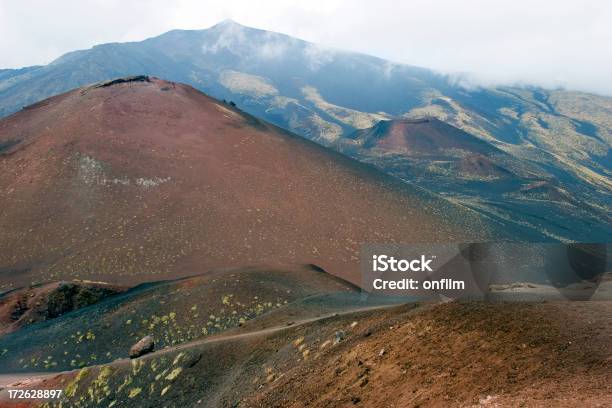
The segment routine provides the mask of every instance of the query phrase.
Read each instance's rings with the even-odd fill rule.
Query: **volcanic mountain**
[[[516,160],[489,142],[474,136],[434,117],[381,121],[370,128],[358,130],[346,138],[340,139],[331,145],[338,150],[359,158],[380,158],[372,161],[378,162],[383,169],[390,172],[396,171],[398,176],[406,178],[422,177],[429,182],[439,177],[471,180],[478,179],[501,179],[518,178],[503,166],[507,164],[516,166]]]
[[[448,201],[257,119],[185,85],[140,76],[106,82],[62,94],[26,108],[0,122],[0,141],[3,147],[0,158],[0,271],[4,287],[36,281],[78,278],[124,283],[192,274],[213,268],[264,263],[314,263],[337,275],[356,279],[361,243],[478,241],[503,237],[502,229],[516,237],[536,239],[540,236],[491,222],[473,211]]]
[[[590,192],[601,198],[596,191],[611,188],[610,149],[612,141],[612,98],[563,90],[548,90],[536,87],[485,87],[463,86],[468,81],[443,75],[428,69],[398,63],[362,54],[335,49],[274,32],[248,27],[230,20],[226,20],[209,28],[200,30],[173,30],[139,42],[98,44],[90,49],[70,52],[47,65],[0,70],[0,118],[47,97],[95,82],[128,75],[147,74],[189,84],[217,98],[233,100],[245,111],[310,139],[325,144],[347,136],[356,130],[370,127],[382,119],[434,116],[481,138],[493,141],[502,149],[526,161],[545,164],[557,170],[562,170],[589,186]]]
[[[372,127],[359,130],[332,143],[331,147],[361,161],[373,164],[389,174],[437,192],[473,208],[477,208],[495,219],[518,220],[555,239],[571,237],[575,240],[587,242],[591,240],[605,242],[610,235],[612,220],[606,210],[598,206],[586,196],[568,193],[576,188],[563,173],[551,172],[549,167],[522,160],[503,150],[490,140],[485,140],[433,117],[425,117],[417,119],[401,119],[381,121]]]
[[[122,76],[146,74],[188,84],[216,98],[235,102],[241,110],[321,144],[334,146],[350,141],[354,132],[368,129],[380,121],[434,117],[488,143],[512,158],[513,168],[501,167],[514,173],[533,173],[535,168],[539,176],[511,185],[486,184],[484,188],[474,188],[466,182],[498,177],[508,181],[495,158],[486,155],[466,157],[457,167],[461,181],[455,183],[453,171],[442,159],[429,164],[438,176],[428,182],[440,187],[439,191],[496,217],[519,222],[545,233],[549,238],[583,242],[607,241],[612,227],[609,195],[612,187],[611,151],[612,141],[612,98],[572,91],[510,86],[486,87],[464,86],[467,81],[443,75],[428,69],[393,62],[367,55],[334,49],[278,33],[247,27],[227,19],[211,28],[199,30],[175,30],[138,42],[98,44],[90,49],[70,52],[47,65],[0,70],[0,118],[51,96],[93,83]],[[574,198],[573,204],[529,197],[519,191],[529,183],[554,180],[553,182]],[[393,149],[388,148],[385,157],[380,158],[382,170],[397,166]],[[372,162],[366,151],[356,151],[353,157],[361,161]],[[429,176],[429,172],[409,173],[410,178]],[[440,178],[441,173],[451,174],[450,185]],[[468,141],[454,130],[449,134]],[[549,220],[547,214],[564,214]],[[9,145],[0,143],[0,151]]]
[[[475,153],[488,154],[501,151],[488,143],[433,117],[429,118],[381,121],[371,128],[360,130],[352,134],[349,139],[365,148],[378,148],[389,151],[404,151],[411,155],[438,156],[451,149],[460,149]]]
[[[497,164],[495,162],[510,159],[510,156],[489,142],[474,136],[434,117],[427,117],[418,119],[404,119],[381,121],[372,127],[355,131],[354,133],[332,144],[336,149],[356,156],[379,155],[396,156],[421,162],[429,168],[436,165],[440,167],[446,165],[448,174],[455,172],[457,176],[467,178],[487,177],[492,178],[507,178],[513,176],[512,172],[504,168],[501,163]]]

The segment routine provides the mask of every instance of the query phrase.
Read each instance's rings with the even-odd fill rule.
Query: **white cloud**
[[[322,67],[332,62],[336,54],[336,50],[331,48],[319,45],[320,44],[310,43],[304,49],[303,53],[305,58],[307,58],[309,69],[313,71],[316,71]]]
[[[46,63],[68,51],[90,47],[101,42],[140,40],[176,28],[196,29],[209,27],[226,18],[231,18],[243,24],[284,33],[339,49],[348,49],[368,53],[399,62],[428,67],[446,73],[468,72],[471,83],[491,84],[528,83],[551,87],[561,86],[612,95],[612,53],[609,45],[612,40],[612,2],[593,0],[574,1],[562,0],[529,1],[525,0],[412,0],[408,2],[389,0],[305,0],[301,1],[269,0],[264,2],[220,0],[135,1],[123,0],[56,0],[52,2],[43,0],[0,0],[0,68]],[[284,43],[273,43],[260,51],[264,56],[277,57],[284,52]]]
[[[291,47],[292,40],[288,37],[280,36],[275,33],[267,33],[264,37],[264,41],[261,45],[256,52],[259,57],[267,59],[273,59],[282,58],[285,54]]]
[[[242,47],[246,40],[243,27],[239,25],[231,24],[224,22],[217,28],[220,30],[220,34],[214,44],[210,45],[204,45],[201,50],[205,53],[210,53],[215,54],[222,50],[227,50],[235,54],[239,54]]]

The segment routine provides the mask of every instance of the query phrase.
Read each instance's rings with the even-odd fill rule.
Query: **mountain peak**
[[[236,26],[243,27],[243,25],[230,18],[226,18],[213,26],[212,28],[218,28],[231,27]]]
[[[134,75],[132,76],[128,76],[104,81],[94,84],[94,87],[99,88],[111,86],[118,84],[124,83],[139,82],[151,82],[151,78],[146,75]]]
[[[498,151],[495,147],[480,139],[462,130],[431,116],[426,116],[417,118],[401,118],[381,121],[370,128],[358,130],[350,138],[354,140],[359,140],[362,146],[371,147],[393,151],[399,150],[413,154],[434,154],[446,149],[459,149],[469,151],[473,153],[487,154]]]

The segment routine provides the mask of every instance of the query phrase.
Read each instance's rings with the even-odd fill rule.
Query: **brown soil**
[[[333,407],[356,406],[373,407],[480,406],[609,406],[612,402],[612,305],[608,302],[590,303],[524,304],[464,304],[452,303],[417,312],[388,313],[359,323],[361,333],[336,348],[331,349],[319,358],[296,367],[272,385],[248,399],[244,406],[277,407]]]
[[[102,407],[114,400],[121,406],[292,407],[487,407],[611,406],[612,397],[612,302],[509,303],[454,303],[418,306],[412,305],[329,316],[256,332],[215,337],[145,356],[140,364],[124,360],[102,367],[45,378],[39,385],[43,388],[79,385],[72,399],[74,406],[97,406],[91,402],[98,399]],[[180,367],[180,381],[164,380],[164,376]],[[114,375],[107,378],[102,373],[110,369]],[[105,394],[100,378],[111,391]],[[163,399],[158,395],[161,389],[166,389]],[[117,391],[129,379],[129,385]]]
[[[74,310],[91,305],[120,292],[126,289],[102,283],[80,282],[54,282],[41,285],[22,288],[0,295],[0,336],[17,330],[30,324],[55,318]]]

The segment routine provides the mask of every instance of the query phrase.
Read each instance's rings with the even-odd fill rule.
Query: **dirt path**
[[[376,310],[390,309],[401,305],[391,304],[393,305],[385,305],[357,308],[346,311],[332,313],[316,317],[298,320],[289,325],[275,326],[264,329],[251,331],[244,333],[214,335],[200,340],[196,340],[175,346],[162,349],[149,354],[144,358],[151,358],[173,352],[207,344],[212,344],[224,341],[232,341],[261,336],[265,336],[293,328],[299,326],[340,316]],[[58,375],[67,374],[80,370],[80,369],[66,371],[50,372],[26,373],[8,373],[0,374],[0,401],[2,398],[2,390],[8,387],[15,388],[30,388],[34,385],[40,383],[44,380]],[[110,364],[116,365],[127,364],[132,360],[128,358],[114,360],[113,362],[97,365],[87,366],[92,367],[102,366]]]
[[[173,361],[165,355],[170,353],[183,354],[190,360],[192,347],[202,356],[201,366],[183,369],[186,382],[176,381],[166,396],[190,407],[203,398],[217,406],[230,406],[239,400],[243,406],[266,408],[272,406],[298,408],[305,406],[342,408],[358,404],[364,407],[438,407],[479,407],[610,406],[612,395],[610,363],[612,359],[612,302],[487,303],[473,302],[450,302],[443,304],[370,306],[299,319],[292,323],[251,330],[247,327],[157,351],[142,357],[143,366],[150,367],[153,361]],[[24,382],[17,387],[37,388],[31,384],[41,383],[39,388],[58,386],[76,375],[76,370],[62,373],[5,374],[2,378]],[[126,358],[110,363],[118,377],[110,387],[115,390],[127,377],[133,380],[132,387],[137,390],[153,383],[154,374],[144,371],[136,378],[132,373],[134,361]],[[163,406],[164,401],[147,399],[135,400],[126,392],[112,396],[123,406]],[[341,341],[333,343],[337,330],[344,330]],[[185,391],[195,385],[201,394],[191,395]],[[6,390],[0,393],[0,408],[6,400]],[[211,377],[217,380],[212,386],[208,381]]]

